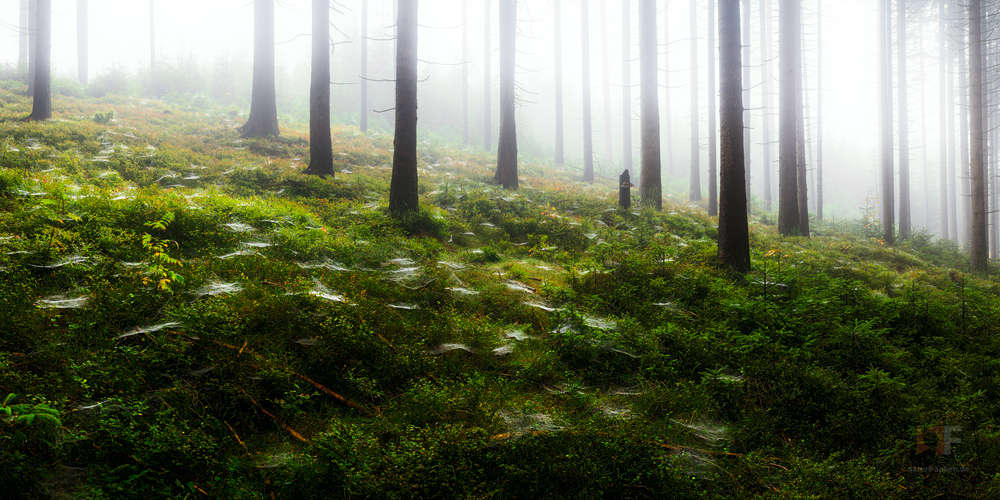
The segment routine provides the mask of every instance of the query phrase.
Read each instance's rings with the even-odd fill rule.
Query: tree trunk
[[[463,118],[463,144],[469,145],[469,82],[468,77],[469,55],[468,32],[468,2],[462,1],[462,8],[462,86]]]
[[[964,30],[958,29],[959,36],[955,38],[959,44],[958,63],[958,90],[960,119],[959,124],[959,133],[960,147],[959,151],[961,171],[960,175],[962,208],[961,212],[955,212],[962,214],[959,224],[959,242],[964,245],[969,244],[970,239],[972,204],[970,180],[970,133],[969,100],[970,86],[968,81],[969,73],[966,62],[966,34]]]
[[[668,173],[675,176],[679,174],[675,169],[673,150],[672,117],[671,80],[670,75],[671,70],[670,57],[670,33],[669,29],[670,19],[669,1],[663,9],[663,27],[664,49],[663,60],[664,66],[663,70],[664,78],[664,108],[663,125],[664,127],[663,142],[666,152],[666,165]]]
[[[77,40],[78,62],[78,81],[85,86],[88,82],[88,61],[89,57],[88,38],[88,0],[77,0]]]
[[[28,25],[29,13],[28,0],[20,0],[19,5],[19,29],[18,38],[19,42],[18,59],[18,76],[23,75],[27,68],[28,64],[28,55],[29,23]]]
[[[633,167],[632,117],[631,76],[632,72],[631,11],[631,1],[623,1],[623,44],[622,48],[623,74],[623,105],[622,109],[623,117],[623,165],[625,170],[631,171]]]
[[[719,0],[720,98],[721,175],[718,238],[718,258],[723,265],[743,274],[751,270],[746,192],[744,144],[745,137],[742,71],[742,45],[740,37],[740,0]]]
[[[816,174],[816,212],[817,220],[824,220],[823,162],[823,50],[822,25],[823,27],[822,0],[817,0],[817,79],[816,144],[815,170]]]
[[[368,100],[369,96],[368,87],[368,0],[362,0],[361,7],[361,49],[360,88],[361,86],[359,127],[361,132],[367,132],[368,128]],[[397,18],[397,31],[399,22]],[[397,56],[397,69],[398,67],[398,54]],[[398,37],[397,39],[397,48],[398,46]]]
[[[582,104],[583,118],[583,182],[594,182],[593,155],[593,142],[591,96],[589,26],[589,5],[588,0],[581,0],[581,15],[582,23],[581,27],[582,67],[582,92],[583,100]]]
[[[717,48],[716,43],[715,22],[715,4],[717,0],[708,0],[708,27],[707,31],[708,37],[707,51],[708,61],[708,131],[708,150],[709,192],[708,215],[713,216],[718,215],[718,179],[717,164],[718,158],[716,100],[716,60],[715,56]]]
[[[608,27],[607,4],[606,0],[601,0],[600,10],[601,16],[601,44],[603,76],[603,114],[606,158],[608,162],[614,163],[611,103],[610,64],[608,36]]]
[[[880,99],[881,119],[880,124],[881,138],[882,208],[882,219],[883,239],[886,244],[892,244],[894,240],[894,165],[893,150],[891,60],[891,11],[888,0],[879,0],[879,11],[880,91]]]
[[[906,241],[910,236],[912,226],[910,198],[909,147],[909,137],[907,76],[906,19],[905,1],[897,1],[897,40],[898,107],[899,169],[899,238]]]
[[[743,130],[743,152],[744,164],[746,208],[748,215],[751,211],[751,130],[749,126],[751,119],[750,108],[751,99],[750,86],[745,86],[742,91],[743,123],[748,125]],[[742,18],[742,60],[750,62],[751,57],[751,43],[750,39],[751,23],[751,0],[742,0],[743,9]],[[751,78],[751,68],[749,64],[743,67],[742,82],[750,83]],[[722,34],[720,30],[720,48]]]
[[[150,64],[151,74],[155,70],[156,62],[155,35],[155,17],[154,0],[150,0],[149,4],[150,22]]]
[[[263,137],[276,136],[280,134],[277,116],[275,78],[274,0],[255,0],[254,55],[253,85],[250,114],[247,121],[240,129],[242,137]]]
[[[495,182],[502,185],[505,189],[514,190],[518,189],[518,175],[517,142],[515,120],[515,76],[516,0],[500,0],[500,87],[501,109],[501,126],[497,157],[497,169],[495,175]]]
[[[762,128],[763,142],[762,147],[763,185],[765,205],[765,209],[771,211],[773,202],[772,187],[772,174],[773,168],[771,154],[771,76],[770,72],[771,64],[771,40],[768,35],[772,32],[769,17],[770,7],[769,0],[761,0],[760,9],[761,69],[762,91]]]
[[[492,116],[491,118],[492,104],[491,92],[492,86],[491,65],[492,45],[491,26],[492,22],[490,6],[492,0],[484,0],[485,4],[484,15],[485,16],[484,23],[484,101],[484,150],[488,152],[492,151]]]
[[[36,43],[37,53],[35,57],[36,65],[32,113],[26,118],[30,120],[43,120],[51,118],[52,113],[50,68],[51,54],[51,0],[37,0],[37,24]]]
[[[324,177],[334,175],[330,126],[330,69],[329,4],[328,0],[312,0],[312,51],[310,97],[310,163],[305,173]]]
[[[658,83],[656,17],[656,0],[639,0],[640,54],[641,147],[641,171],[640,196],[642,207],[662,210],[661,163],[659,124]]]
[[[949,231],[946,237],[958,243],[958,221],[957,198],[958,182],[957,165],[958,147],[956,141],[956,119],[957,113],[954,96],[956,95],[954,69],[957,50],[953,47],[948,51],[947,60],[948,89],[947,94],[949,96],[947,105],[948,123],[947,129],[948,133],[948,195]],[[950,0],[946,6],[946,19],[950,20],[953,13],[953,6]],[[952,32],[948,37],[949,43],[956,44],[954,37],[959,36],[952,27]]]
[[[796,156],[797,178],[797,198],[799,206],[799,235],[809,237],[808,178],[806,152],[807,142],[805,124],[805,99],[804,76],[804,60],[800,39],[800,49],[795,70],[796,74],[794,78],[796,87],[795,95],[796,103]],[[802,25],[800,16],[800,37]]]
[[[931,227],[931,204],[930,193],[931,173],[930,160],[928,150],[928,136],[927,131],[929,127],[926,110],[926,65],[924,47],[924,22],[918,24],[918,37],[919,43],[918,47],[919,61],[919,93],[921,130],[920,135],[921,153],[924,177],[923,185],[924,189],[923,197],[924,205],[922,227],[929,231]]]
[[[565,162],[564,157],[564,133],[563,104],[563,78],[562,45],[561,10],[561,0],[554,0],[554,12],[555,24],[554,28],[555,44],[555,109],[556,114],[555,119],[555,160],[556,164],[562,164]]]
[[[970,268],[972,273],[985,273],[988,269],[988,235],[986,205],[986,186],[983,101],[982,18],[981,0],[969,0],[969,46],[970,76],[969,83],[971,166],[970,165],[971,187]]]
[[[419,211],[418,188],[417,125],[417,85],[418,43],[418,0],[399,0],[398,9],[396,47],[396,82],[395,131],[392,173],[389,196],[389,212],[397,217],[405,214]]]
[[[939,198],[941,228],[938,236],[945,239],[949,238],[949,218],[948,187],[949,183],[948,164],[948,152],[953,149],[953,145],[949,145],[949,131],[954,129],[948,127],[947,121],[948,111],[948,96],[953,95],[948,92],[946,73],[946,64],[948,52],[946,43],[945,16],[945,5],[948,0],[939,0],[938,8],[939,24],[938,42],[939,56],[938,66],[939,70],[939,110],[939,163],[940,175]]]
[[[698,4],[697,0],[691,0],[690,5],[689,37],[690,49],[691,80],[690,85],[691,96],[690,103],[691,125],[691,143],[689,183],[689,201],[702,201],[700,178],[700,141],[699,118],[699,96],[698,53],[697,10]]]
[[[798,101],[796,97],[797,91],[796,75],[799,75],[801,42],[800,22],[801,10],[800,0],[779,0],[779,109],[779,198],[778,229],[780,234],[787,236],[801,235],[798,197],[797,146],[796,122]]]
[[[35,77],[37,68],[38,50],[38,0],[29,0],[28,29],[29,44],[28,67],[28,74],[27,95],[33,95],[35,87]]]

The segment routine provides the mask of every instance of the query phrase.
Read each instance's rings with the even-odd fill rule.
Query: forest
[[[0,132],[0,499],[616,498],[997,498],[1000,493],[1000,221],[1000,3],[995,0],[519,0],[101,1],[6,0],[0,8]]]

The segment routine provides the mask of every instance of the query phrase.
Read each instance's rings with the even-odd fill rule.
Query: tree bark
[[[689,186],[689,201],[702,201],[700,177],[700,141],[699,118],[699,98],[698,51],[697,10],[698,4],[697,0],[691,0],[690,5],[689,35],[691,75],[690,88],[691,140]]]
[[[743,147],[746,209],[748,214],[752,211],[751,202],[751,128],[747,125],[743,130]],[[742,0],[743,10],[742,19],[742,60],[750,62],[751,57],[751,43],[750,39],[751,23],[751,0]],[[743,123],[749,125],[751,121],[750,107],[751,99],[751,93],[749,85],[742,88]],[[742,82],[750,83],[751,78],[751,65],[743,66]],[[720,42],[722,36],[720,33]]]
[[[395,216],[419,211],[418,188],[417,125],[417,90],[418,38],[418,0],[399,0],[398,9],[396,47],[396,85],[395,130],[393,160],[389,197],[389,212]]]
[[[761,56],[762,104],[762,131],[763,139],[762,150],[763,184],[765,209],[771,211],[773,202],[772,187],[773,182],[772,177],[773,168],[771,154],[771,76],[770,72],[771,64],[771,39],[769,38],[771,23],[769,19],[770,5],[770,0],[761,0],[760,8]]]
[[[881,134],[882,214],[883,241],[887,244],[892,244],[894,240],[894,222],[895,218],[894,209],[894,169],[892,115],[891,38],[891,9],[888,0],[879,0],[880,80],[880,101],[881,117],[880,126]]]
[[[554,0],[554,12],[555,24],[554,28],[555,44],[555,132],[555,160],[556,164],[564,164],[564,149],[563,84],[562,37],[561,14],[561,0]]]
[[[581,17],[582,23],[581,28],[582,68],[582,86],[583,138],[583,182],[594,182],[593,151],[593,140],[591,96],[590,61],[589,24],[589,0],[581,0]]]
[[[601,0],[600,8],[601,18],[601,39],[603,90],[603,115],[606,157],[608,162],[614,163],[614,158],[612,132],[611,95],[610,72],[610,62],[608,36],[608,27],[607,4],[606,0]]]
[[[485,5],[484,12],[484,103],[484,150],[488,152],[492,151],[492,119],[491,115],[492,107],[492,100],[491,96],[492,82],[491,70],[492,42],[491,28],[492,22],[490,6],[492,0],[484,0]]]
[[[28,63],[29,15],[29,4],[28,0],[20,0],[19,5],[19,29],[18,38],[19,42],[18,59],[18,73],[19,77],[27,70]]]
[[[798,73],[801,45],[800,21],[801,11],[800,0],[780,0],[779,6],[779,102],[779,198],[778,229],[780,234],[787,236],[801,235],[798,197],[797,144],[796,122],[798,101],[796,97],[797,91],[796,77]]]
[[[805,63],[800,39],[800,49],[797,62],[795,79],[796,89],[796,154],[797,176],[797,198],[799,206],[799,228],[801,236],[809,237],[809,217],[808,188],[809,180],[806,155],[807,141],[805,123]],[[800,16],[800,37],[802,25]]]
[[[36,45],[37,52],[35,58],[36,67],[33,94],[33,106],[31,114],[26,118],[29,120],[44,120],[52,117],[50,64],[51,58],[51,0],[37,0]]]
[[[985,273],[988,269],[988,234],[986,205],[986,186],[983,101],[982,18],[981,0],[969,0],[969,59],[970,63],[969,94],[971,163],[970,167],[971,185],[970,269],[973,273]]]
[[[78,62],[78,81],[85,86],[88,82],[89,39],[88,34],[88,0],[77,0],[77,40]]]
[[[948,152],[953,148],[949,143],[949,129],[947,125],[948,108],[947,104],[949,95],[946,74],[946,66],[948,52],[946,43],[945,14],[945,5],[948,0],[939,0],[938,7],[939,24],[938,41],[939,59],[938,63],[939,71],[939,106],[938,110],[939,116],[939,159],[940,181],[939,190],[940,222],[941,226],[939,236],[945,239],[949,238],[949,218],[948,187],[949,183],[948,162]]]
[[[641,206],[662,211],[661,165],[659,123],[658,80],[656,18],[656,0],[639,0],[640,54],[640,89],[641,111],[641,177],[640,188]]]
[[[622,51],[623,73],[623,105],[622,109],[623,117],[623,163],[624,169],[631,171],[633,167],[632,110],[631,79],[632,74],[631,7],[631,1],[623,1],[623,42]]]
[[[715,6],[716,0],[707,1],[708,9],[708,27],[707,31],[708,37],[707,51],[708,61],[708,131],[708,154],[709,190],[708,215],[713,216],[718,215],[718,174],[717,170],[718,154],[718,139],[716,101],[716,59]]]
[[[515,119],[515,76],[516,0],[500,0],[500,87],[501,109],[501,126],[497,157],[497,168],[495,176],[495,181],[506,189],[513,190],[518,189],[518,172],[517,143]]]
[[[958,147],[955,135],[957,111],[955,107],[956,84],[954,70],[957,51],[953,45],[948,51],[947,60],[948,90],[947,95],[949,96],[947,109],[948,119],[948,180],[947,184],[949,213],[949,232],[946,237],[957,243],[958,239],[958,212],[957,207],[958,175],[957,165]],[[955,37],[960,36],[952,26],[952,32],[948,35],[949,44],[956,44]],[[946,6],[946,19],[950,20],[953,13],[953,6],[950,0]]]
[[[898,123],[899,157],[899,238],[906,241],[910,236],[912,226],[911,217],[910,194],[909,149],[908,93],[906,34],[906,1],[897,1],[897,49]]]
[[[962,211],[955,214],[963,214],[958,226],[959,227],[959,244],[970,244],[972,200],[970,181],[970,125],[969,100],[970,86],[968,81],[969,77],[969,70],[966,63],[966,56],[967,44],[965,30],[958,29],[959,34],[956,39],[959,45],[958,62],[958,90],[960,119],[959,124],[959,138],[960,142],[959,153],[961,159],[959,180],[961,188]]]
[[[666,168],[668,173],[675,176],[679,174],[675,169],[673,149],[671,82],[670,74],[671,70],[670,57],[670,33],[669,29],[670,19],[670,14],[669,1],[663,9],[663,31],[664,45],[663,62],[664,66],[663,70],[664,78],[664,113],[662,122],[664,128],[663,139],[663,143],[666,153]]]
[[[738,272],[745,273],[751,269],[746,191],[744,135],[744,104],[742,100],[744,91],[741,73],[743,71],[740,32],[740,0],[719,0],[720,100],[721,175],[718,238],[718,258],[722,264]]]
[[[328,0],[312,0],[312,51],[310,98],[310,164],[304,173],[323,177],[334,176],[332,152],[332,141],[330,127],[330,69],[329,4]]]
[[[275,70],[274,0],[255,0],[254,56],[253,84],[250,114],[247,121],[240,129],[241,137],[261,137],[278,136],[280,133],[277,115],[275,79]]]
[[[361,132],[367,132],[368,128],[368,101],[369,97],[368,80],[368,0],[362,0],[361,7],[361,49],[360,88],[361,86],[359,127]],[[397,69],[398,67],[398,55],[397,57]],[[397,29],[399,23],[397,19]],[[397,48],[398,46],[398,37],[397,39]]]

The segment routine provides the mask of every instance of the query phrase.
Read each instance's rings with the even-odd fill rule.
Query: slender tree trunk
[[[769,211],[772,209],[773,198],[772,193],[772,174],[773,168],[771,154],[771,76],[770,72],[771,64],[771,40],[769,36],[772,32],[769,18],[770,6],[770,0],[760,0],[760,17],[761,59],[762,101],[763,105],[762,112],[762,128],[763,142],[762,147],[763,185],[765,205],[765,209]]]
[[[361,89],[360,104],[360,132],[367,132],[368,128],[368,27],[368,0],[362,0],[361,7],[361,52],[360,85]],[[397,36],[397,51],[398,49],[398,34]],[[398,28],[398,19],[397,21],[397,30]]]
[[[554,29],[555,43],[555,110],[556,114],[555,119],[555,160],[556,164],[564,164],[564,137],[563,98],[563,73],[562,50],[561,4],[561,0],[553,0],[554,4],[554,11],[555,25]]]
[[[514,190],[518,189],[518,175],[517,142],[515,119],[515,100],[516,6],[517,0],[500,0],[500,87],[501,109],[501,128],[498,149],[495,182],[502,185],[505,189]]]
[[[614,163],[613,139],[611,104],[610,65],[608,34],[608,27],[607,4],[606,0],[601,0],[600,10],[601,14],[601,43],[603,78],[603,114],[606,157],[609,163]]]
[[[151,75],[155,68],[156,64],[155,33],[155,17],[154,0],[150,0],[149,4],[150,22],[150,63]]]
[[[816,170],[816,210],[817,220],[823,220],[824,216],[823,161],[823,82],[823,44],[822,29],[823,25],[822,0],[817,0],[817,97],[816,120],[816,156],[815,160]]]
[[[664,134],[664,145],[666,152],[666,164],[668,173],[676,176],[678,173],[675,169],[673,149],[672,118],[671,80],[670,75],[671,70],[670,57],[670,33],[669,29],[670,19],[670,14],[669,1],[663,9],[663,22],[664,52],[663,56],[664,68],[664,114],[663,118]]]
[[[931,227],[931,209],[932,203],[930,197],[931,170],[928,149],[928,137],[927,130],[929,125],[926,110],[926,65],[924,47],[924,23],[920,22],[918,24],[918,38],[919,42],[918,49],[920,66],[919,70],[920,114],[920,122],[922,126],[920,135],[921,147],[921,153],[924,175],[924,193],[923,197],[924,203],[924,213],[922,227],[929,231]]]
[[[491,10],[490,11],[491,0],[485,0],[484,39],[484,117],[484,150],[488,152],[492,151],[492,119],[491,115],[492,107],[492,100],[491,96],[492,82],[491,70],[492,42],[491,27],[492,23]]]
[[[468,22],[468,2],[464,1],[462,3],[462,62],[463,122],[463,144],[469,145],[469,91],[468,68],[469,63]]]
[[[312,0],[312,51],[310,97],[310,163],[305,173],[324,177],[334,175],[330,126],[330,54],[329,15],[330,8],[328,0]]]
[[[77,0],[77,40],[78,62],[78,81],[85,86],[88,82],[88,57],[89,53],[88,42],[88,0]]]
[[[963,214],[959,225],[960,243],[964,245],[970,244],[970,240],[972,204],[970,178],[970,124],[969,101],[970,86],[968,81],[969,77],[969,70],[966,63],[966,54],[967,46],[966,34],[964,30],[959,29],[960,35],[959,41],[958,68],[958,90],[960,119],[959,124],[960,133],[959,137],[960,141],[961,175],[960,173],[962,209],[959,213]]]
[[[633,167],[632,117],[632,97],[631,92],[632,60],[631,51],[632,44],[631,29],[631,1],[623,1],[623,40],[622,53],[623,71],[623,105],[622,109],[623,117],[623,165],[625,170],[631,171]]]
[[[250,114],[247,121],[240,129],[242,137],[272,137],[280,134],[277,116],[275,78],[274,0],[255,0],[254,66],[253,75],[253,84]]]
[[[689,185],[689,201],[702,201],[700,177],[700,146],[699,113],[699,82],[698,67],[699,63],[698,52],[698,34],[697,25],[698,19],[697,12],[698,4],[697,0],[690,0],[690,14],[689,29],[691,76],[690,88],[691,94],[690,104],[691,124],[691,143]]]
[[[779,0],[779,98],[780,102],[779,131],[779,198],[778,229],[780,234],[787,236],[801,235],[798,194],[797,143],[796,125],[798,112],[797,85],[796,78],[800,70],[801,32],[800,26],[801,12],[800,0]]]
[[[949,95],[946,74],[946,66],[948,59],[948,53],[946,41],[945,19],[945,5],[948,0],[939,0],[938,6],[939,24],[938,40],[939,58],[938,64],[939,72],[939,110],[939,160],[940,180],[939,192],[940,220],[941,228],[938,234],[942,238],[946,239],[950,237],[949,226],[949,218],[948,187],[949,183],[948,164],[948,153],[954,148],[949,143],[949,128],[947,123],[948,109],[947,103]]]
[[[742,101],[743,111],[742,123],[747,125],[743,130],[743,148],[746,208],[748,215],[751,211],[751,146],[752,142],[750,125],[751,121],[750,107],[751,99],[751,91],[748,85],[743,88]],[[742,20],[742,61],[751,61],[751,43],[750,39],[751,23],[751,0],[742,0],[743,9]],[[742,68],[742,82],[747,83],[751,82],[751,65],[748,64]],[[722,36],[720,30],[720,41]]]
[[[659,123],[658,84],[656,17],[656,0],[639,0],[640,56],[641,144],[641,206],[658,210],[662,210],[661,165]]]
[[[37,0],[37,53],[35,57],[37,68],[35,74],[35,81],[33,97],[33,109],[27,120],[44,120],[52,117],[50,64],[51,58],[51,0]]]
[[[716,94],[716,58],[715,7],[716,0],[707,1],[708,9],[708,43],[707,47],[708,65],[708,147],[709,191],[708,216],[718,216],[718,174],[717,170],[718,154],[718,140]]]
[[[19,29],[18,38],[19,42],[18,61],[18,72],[19,78],[27,69],[28,61],[29,17],[29,13],[28,0],[20,0],[19,5]]]
[[[35,83],[35,77],[38,64],[38,0],[29,0],[29,18],[28,22],[29,50],[27,95],[34,95]]]
[[[886,244],[892,244],[894,240],[894,204],[894,160],[893,156],[892,103],[891,62],[891,9],[888,0],[879,0],[880,75],[881,97],[881,160],[882,182],[882,219],[883,239]]]
[[[911,215],[909,159],[909,142],[907,58],[906,16],[905,1],[897,1],[897,40],[898,107],[899,169],[899,238],[906,241],[910,236],[912,226]]]
[[[802,236],[809,236],[808,175],[806,152],[807,142],[805,124],[805,117],[804,58],[800,40],[800,49],[797,62],[795,79],[796,89],[796,131],[797,198],[799,206],[799,229]],[[802,24],[800,16],[800,38]]]
[[[582,92],[583,100],[582,104],[583,116],[583,182],[594,182],[592,116],[591,97],[590,60],[589,25],[589,0],[581,0],[581,15],[582,23],[581,27],[582,69]]]
[[[751,268],[749,244],[748,217],[745,183],[744,142],[745,138],[742,70],[742,62],[740,32],[740,0],[719,0],[720,80],[721,100],[720,128],[721,146],[721,173],[718,242],[718,257],[721,263],[741,273],[749,272]]]
[[[389,212],[398,217],[404,214],[419,211],[418,188],[417,125],[417,91],[418,39],[418,0],[399,0],[398,9],[396,47],[396,83],[395,130],[392,173],[389,196]]]
[[[986,186],[983,101],[982,16],[981,0],[969,0],[969,43],[970,79],[969,84],[971,137],[971,164],[970,168],[971,186],[970,268],[973,273],[985,273],[988,269],[988,234],[986,206]]]
[[[949,51],[947,58],[948,92],[948,157],[948,200],[950,220],[948,238],[957,243],[959,241],[958,232],[958,170],[957,166],[958,148],[956,140],[956,118],[958,113],[955,104],[955,61],[957,51],[953,45]],[[950,23],[954,8],[950,0],[946,7],[946,18]],[[948,43],[955,44],[954,37],[961,36],[952,25]]]

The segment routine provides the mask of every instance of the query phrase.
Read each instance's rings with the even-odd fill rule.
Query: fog
[[[809,139],[815,145],[817,116],[822,115],[825,212],[829,216],[856,217],[870,193],[878,193],[878,114],[876,6],[871,0],[823,1],[821,44],[816,0],[804,1],[804,36]],[[483,134],[484,24],[488,4],[491,21],[493,146],[499,129],[497,1],[468,0],[468,60],[462,59],[463,0],[424,0],[420,5],[420,131],[422,140],[462,144],[462,69],[468,70],[469,148],[481,147]],[[214,75],[230,105],[245,115],[248,110],[253,48],[253,9],[252,0],[155,1],[156,64],[194,63],[207,75]],[[518,2],[518,134],[522,159],[551,162],[554,139],[554,18],[551,0]],[[665,193],[686,193],[691,138],[689,0],[659,0],[661,112]],[[936,21],[931,21],[921,35],[913,21],[909,39],[910,131],[914,225],[936,229],[938,150],[937,109],[938,81]],[[595,167],[599,176],[612,177],[622,170],[622,4],[618,1],[590,0],[590,26]],[[115,67],[139,75],[150,67],[150,2],[130,0],[90,0],[90,74],[93,79]],[[308,93],[310,6],[305,0],[279,0],[276,8],[279,114],[284,118],[304,119]],[[359,123],[360,0],[337,0],[332,14],[334,50],[332,65],[334,122]],[[562,13],[566,157],[571,167],[582,165],[581,21],[580,0],[562,0]],[[369,46],[370,110],[392,109],[392,1],[369,0]],[[761,64],[759,2],[754,1],[751,16],[751,81],[743,82],[750,92],[751,162],[754,196],[763,197]],[[56,78],[76,79],[76,2],[53,1],[53,73]],[[707,188],[707,3],[701,0],[698,26],[702,187]],[[638,169],[638,42],[637,1],[632,1],[631,65],[634,166]],[[19,1],[3,0],[0,15],[8,33],[0,47],[0,60],[15,64],[18,56],[17,31]],[[771,69],[771,139],[777,141],[777,59]],[[391,135],[391,113],[371,113],[372,128]],[[777,186],[777,142],[771,149],[772,185]],[[773,56],[777,55],[777,18],[769,29]],[[603,89],[605,74],[610,86],[610,108],[605,107]],[[924,216],[925,186],[929,191],[930,221]],[[817,80],[819,48],[822,52],[822,81]],[[603,51],[608,49],[609,71],[603,69]],[[912,12],[914,20],[937,14]],[[812,147],[809,165],[813,168],[817,152]],[[778,0],[769,1],[774,15]],[[822,109],[815,105],[822,91]],[[610,113],[610,144],[606,117]],[[671,107],[665,108],[669,90]]]

